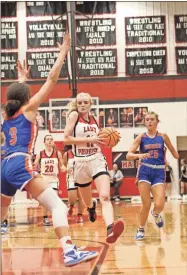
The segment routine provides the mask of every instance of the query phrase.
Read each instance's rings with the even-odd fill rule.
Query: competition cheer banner
[[[177,73],[180,74],[187,74],[187,47],[176,47],[175,52],[176,50],[176,59]]]
[[[65,25],[66,21],[64,20],[55,20],[54,23],[50,20],[45,20],[47,21],[28,21],[27,24],[27,43],[28,49],[35,48],[42,48],[57,47],[57,42],[62,43],[63,32],[65,31]]]
[[[10,17],[16,17],[17,7],[17,6],[16,2],[14,2],[2,1],[1,4],[1,16],[2,18],[7,17],[5,18]]]
[[[147,16],[143,17],[126,17],[125,20],[125,29],[126,45],[141,44],[162,43],[166,43],[166,31],[165,16]]]
[[[7,49],[5,50],[12,49],[17,49],[18,47],[18,23],[16,22],[10,22],[5,21],[7,22],[1,22],[1,49]]]
[[[81,77],[97,77],[112,76],[116,76],[117,74],[117,50],[115,49],[100,49],[94,50],[96,49],[92,50],[85,50],[87,51],[81,50],[77,50],[77,56],[78,72],[78,76]]]
[[[61,15],[65,13],[66,11],[66,2],[60,1],[48,1],[50,2],[44,1],[30,1],[26,2],[26,12],[27,16],[38,16],[55,15]],[[50,8],[48,4],[48,2],[50,4]]]
[[[162,47],[158,48],[154,47],[156,48],[140,48],[126,49],[125,53],[126,61],[126,75],[134,76],[151,75],[163,75],[167,73],[166,59],[167,57],[166,47]]]
[[[116,43],[116,22],[115,18],[105,18],[101,19],[77,19],[76,22],[76,30],[77,42],[77,46],[83,46],[102,45],[115,45]]]
[[[48,76],[49,72],[54,64],[59,54],[59,51],[43,52],[39,51],[41,52],[27,52],[27,65],[31,67],[30,76],[31,79],[46,79]],[[65,78],[67,75],[66,66],[63,66],[60,74],[59,78]]]
[[[76,2],[76,11],[80,12],[84,14],[91,14],[93,13],[94,5],[95,7],[94,15],[97,14],[108,14],[115,13],[116,11],[116,2],[112,1],[98,1],[95,6],[95,1],[80,1]]]
[[[177,43],[186,42],[187,42],[187,15],[175,15],[175,38]]]
[[[14,80],[18,78],[17,72],[16,65],[18,58],[18,53],[14,52],[1,52],[1,80]]]

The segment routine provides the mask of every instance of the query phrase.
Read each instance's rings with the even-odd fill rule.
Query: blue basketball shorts
[[[6,158],[2,160],[1,167],[1,194],[5,196],[11,197],[14,196],[17,190],[24,190],[25,185],[33,178],[39,173],[33,170],[33,165],[31,157],[27,155],[21,155],[11,156],[10,158]]]
[[[146,182],[150,184],[152,186],[154,186],[158,184],[164,184],[165,182],[165,169],[163,168],[159,168],[161,169],[156,168],[148,167],[144,165],[141,165],[138,170],[137,177],[138,182]]]

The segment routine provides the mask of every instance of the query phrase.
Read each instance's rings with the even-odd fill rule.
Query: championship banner
[[[176,43],[187,42],[187,15],[175,15],[174,19],[175,21],[175,37]]]
[[[94,15],[97,14],[105,14],[110,13],[108,14],[115,13],[116,11],[116,2],[114,1],[96,1],[98,2],[92,1],[77,1],[76,4],[76,11],[80,12],[84,14],[91,14],[93,13],[94,5],[95,7]]]
[[[1,4],[1,17],[3,18],[14,17],[18,16],[16,15],[17,9],[17,3],[15,2],[2,1]]]
[[[31,79],[46,79],[48,76],[49,72],[54,64],[59,54],[59,51],[53,51],[43,52],[40,51],[36,52],[27,52],[27,65],[31,67],[30,76]],[[59,78],[63,78],[67,77],[67,73],[66,66],[64,65],[61,70]]]
[[[43,21],[28,21],[27,24],[27,43],[28,49],[35,48],[42,48],[57,47],[57,42],[62,43],[63,32],[65,31],[65,25],[66,21],[64,20],[54,20],[54,24],[52,20],[47,20]]]
[[[85,50],[87,51],[81,50],[77,50],[77,56],[78,72],[78,76],[81,77],[99,77],[112,76],[116,76],[117,74],[117,50],[115,49],[100,49],[94,50],[96,49],[92,50]]]
[[[4,50],[13,49],[17,49],[18,47],[18,24],[17,22],[13,22],[7,21],[5,22],[1,22],[1,49],[6,49]]]
[[[176,47],[175,49],[176,55],[176,59],[177,73],[180,74],[187,74],[187,47]]]
[[[108,45],[116,45],[116,22],[115,18],[91,19],[77,19],[76,22],[76,30],[77,42],[77,46],[82,46],[103,45],[101,46]]]
[[[16,65],[18,58],[18,53],[14,52],[1,52],[1,80],[14,80],[18,78],[17,69],[16,70]]]
[[[153,75],[163,75],[167,73],[167,66],[166,62],[167,58],[167,54],[166,47],[162,47],[158,48],[154,47],[156,48],[136,48],[126,49],[125,53],[126,63],[126,75],[132,76]]]
[[[126,45],[140,44],[147,43],[145,44],[162,43],[166,43],[166,31],[165,16],[144,16],[146,17],[140,16],[142,17],[126,17],[125,20],[125,29]]]
[[[28,1],[30,2],[26,2],[26,12],[27,16],[38,16],[55,15],[61,15],[65,13],[66,11],[66,2],[60,1]],[[50,8],[48,4],[48,2],[50,4]]]
[[[112,157],[113,163],[116,163],[122,172],[124,177],[136,177],[137,172],[138,162],[137,160],[126,160],[126,158],[127,152],[112,152]]]

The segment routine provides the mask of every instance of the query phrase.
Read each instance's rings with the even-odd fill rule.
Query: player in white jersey
[[[45,149],[41,151],[40,152],[36,157],[34,164],[35,168],[38,168],[40,171],[41,176],[42,176],[47,183],[48,183],[49,187],[52,187],[58,193],[59,181],[58,175],[59,171],[59,167],[63,172],[63,165],[62,154],[54,148],[54,143],[52,135],[47,135],[44,137],[44,141]],[[44,214],[43,221],[45,226],[50,226],[50,224],[47,213],[48,213],[46,209],[44,210]]]
[[[86,93],[80,93],[69,105],[68,118],[64,133],[64,144],[72,144],[72,150],[75,157],[75,171],[74,169],[75,180],[82,198],[84,205],[87,207],[90,221],[94,222],[96,218],[96,211],[95,213],[96,203],[92,200],[91,189],[91,182],[94,180],[99,196],[102,207],[102,213],[107,229],[107,236],[106,241],[109,243],[114,243],[124,230],[124,225],[122,221],[118,221],[114,224],[114,213],[110,198],[110,181],[106,159],[105,158],[101,151],[100,145],[104,142],[102,139],[98,137],[99,129],[95,118],[89,114],[92,103],[92,99],[90,95]]]
[[[73,213],[73,209],[75,204],[77,204],[78,210],[77,218],[76,219],[76,223],[81,223],[84,221],[82,216],[84,211],[84,205],[82,201],[82,199],[79,193],[78,187],[76,185],[75,187],[74,168],[75,163],[74,156],[74,155],[72,151],[72,147],[71,145],[69,146],[64,146],[63,162],[66,170],[66,180],[68,196],[69,204],[69,208],[68,213],[70,217]]]

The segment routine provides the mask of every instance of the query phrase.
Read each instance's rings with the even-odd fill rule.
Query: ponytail
[[[76,101],[76,99],[73,99],[72,101],[68,103],[67,107],[68,109],[67,115],[68,117],[70,113],[74,111],[78,111]]]
[[[12,117],[20,108],[22,105],[20,100],[15,100],[11,99],[13,100],[8,100],[4,106],[4,110],[7,117],[8,118]]]

